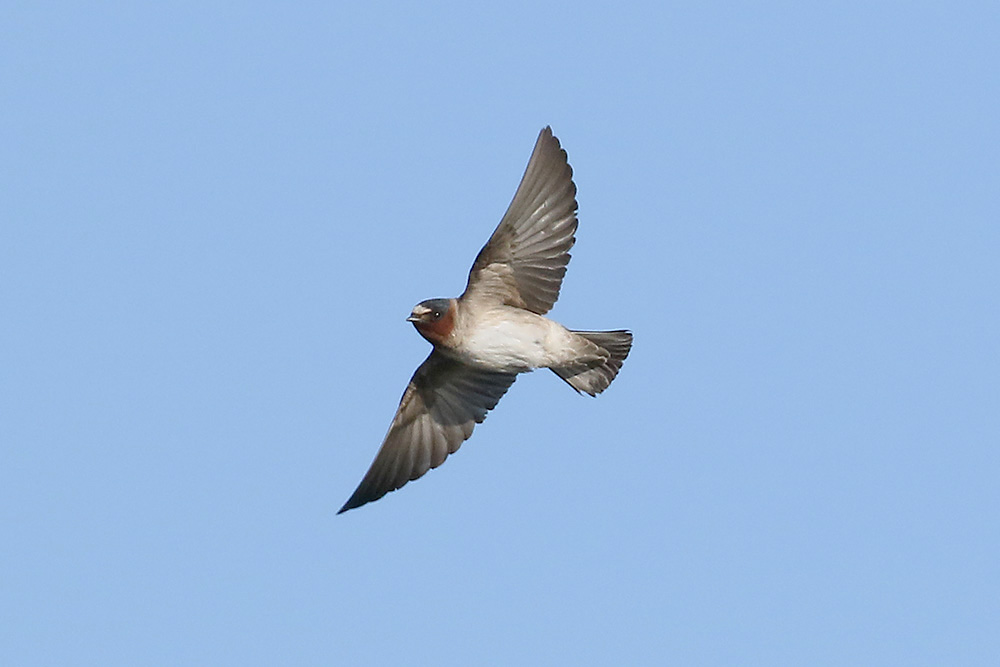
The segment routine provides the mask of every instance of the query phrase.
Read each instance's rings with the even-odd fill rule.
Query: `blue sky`
[[[497,4],[184,3],[98,4],[8,3],[0,11],[0,310],[0,519],[0,663],[13,665],[372,664],[994,665],[1000,652],[1000,267],[1000,11],[994,3],[871,3]],[[460,293],[472,260],[507,207],[540,128],[549,123],[568,151],[578,187],[581,228],[554,318],[575,329],[631,328],[636,344],[618,380],[597,400],[578,396],[547,371],[522,377],[468,443],[441,468],[370,506],[335,517],[373,458],[407,380],[428,349],[404,318],[418,300]]]

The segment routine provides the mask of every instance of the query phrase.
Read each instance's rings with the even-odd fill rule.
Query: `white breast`
[[[561,325],[542,316],[517,308],[501,307],[484,312],[476,313],[466,322],[461,323],[461,343],[452,350],[467,362],[497,370],[512,372],[524,372],[538,368],[561,365],[574,358],[577,353],[574,349],[574,336]]]

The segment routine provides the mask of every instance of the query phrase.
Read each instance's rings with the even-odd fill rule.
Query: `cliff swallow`
[[[385,439],[366,475],[338,514],[376,500],[442,464],[472,434],[475,423],[481,423],[521,373],[547,367],[577,391],[594,396],[606,389],[615,377],[633,345],[630,331],[572,331],[544,316],[557,300],[577,228],[575,189],[566,153],[548,126],[541,131],[517,191],[502,220],[476,258],[461,297],[429,299],[416,305],[407,319],[434,348],[410,380]]]

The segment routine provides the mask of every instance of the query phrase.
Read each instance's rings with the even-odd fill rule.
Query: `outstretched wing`
[[[547,126],[540,133],[523,177],[510,206],[492,236],[476,258],[462,299],[483,300],[523,308],[539,314],[548,312],[557,299],[570,257],[569,250],[575,242],[574,234],[577,228],[575,189],[566,153]]]
[[[430,355],[416,371],[403,395],[396,414],[376,458],[356,490],[338,514],[376,500],[425,474],[431,468],[437,467],[471,435],[476,423],[481,423],[516,379],[516,374],[499,373],[472,367],[449,358],[433,350]]]

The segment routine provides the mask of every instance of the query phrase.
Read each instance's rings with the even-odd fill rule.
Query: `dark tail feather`
[[[604,361],[554,368],[550,369],[576,390],[594,396],[605,390],[616,376],[630,351],[633,338],[631,332],[624,330],[598,332],[582,331],[572,331],[597,346],[608,356]]]

